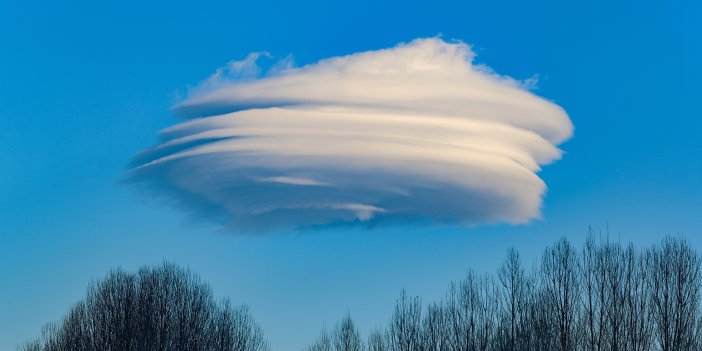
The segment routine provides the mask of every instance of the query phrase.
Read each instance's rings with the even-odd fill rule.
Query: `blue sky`
[[[0,349],[12,349],[17,343],[36,335],[45,322],[59,319],[72,303],[81,298],[87,284],[115,266],[130,269],[167,259],[191,268],[212,284],[215,294],[248,304],[276,350],[297,350],[315,337],[323,324],[331,325],[348,310],[364,332],[384,323],[402,286],[429,301],[442,295],[450,280],[459,279],[468,267],[493,271],[509,246],[517,247],[529,260],[562,235],[581,243],[589,227],[609,229],[613,236],[644,245],[669,234],[683,234],[702,250],[702,155],[699,83],[702,78],[699,17],[702,7],[693,1],[596,1],[574,5],[559,1],[431,2],[213,2],[71,2],[1,1],[0,16]],[[249,52],[266,51],[279,58],[292,54],[299,65],[325,58],[384,48],[421,37],[438,36],[472,44],[478,61],[519,80],[539,76],[538,94],[565,108],[575,126],[575,137],[560,146],[566,156],[538,174],[549,185],[542,209],[543,218],[526,225],[495,225],[472,228],[400,225],[371,230],[339,228],[261,236],[238,236],[222,232],[216,224],[189,222],[183,214],[120,182],[133,155],[156,142],[157,131],[180,122],[172,116],[171,107],[190,88],[231,60],[242,60]]]

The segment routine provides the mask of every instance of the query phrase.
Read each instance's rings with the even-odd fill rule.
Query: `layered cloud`
[[[471,225],[494,222],[523,223],[539,216],[545,184],[536,174],[542,166],[562,157],[557,145],[571,137],[573,127],[564,109],[528,91],[522,82],[497,74],[485,66],[472,63],[475,55],[466,44],[433,39],[419,39],[387,49],[331,58],[301,67],[293,67],[287,58],[263,74],[256,63],[262,54],[250,54],[246,60],[231,63],[194,89],[190,96],[175,107],[175,113],[187,120],[160,132],[160,143],[136,156],[130,176],[199,217],[213,217],[234,230],[244,231],[313,226],[348,222],[377,223],[413,220]]]

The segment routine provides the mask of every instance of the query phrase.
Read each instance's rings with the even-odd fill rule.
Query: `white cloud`
[[[562,108],[525,90],[535,81],[521,82],[495,73],[486,66],[473,64],[474,53],[464,43],[450,43],[434,38],[416,40],[387,49],[330,58],[296,69],[288,58],[263,77],[256,63],[259,53],[229,64],[227,72],[220,70],[193,91],[187,99],[176,106],[176,114],[191,119],[162,131],[160,144],[135,157],[132,179],[147,182],[199,216],[212,216],[225,220],[232,229],[245,231],[284,227],[301,227],[347,222],[377,222],[401,220],[423,220],[471,225],[489,222],[523,223],[538,216],[545,184],[536,174],[542,166],[562,157],[557,145],[571,137],[573,126]]]

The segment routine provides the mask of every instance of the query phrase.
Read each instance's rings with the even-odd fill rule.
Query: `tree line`
[[[373,329],[365,339],[348,313],[330,330],[325,329],[304,351],[654,351],[702,351],[701,257],[685,239],[669,237],[647,248],[594,239],[591,234],[579,250],[564,238],[547,248],[531,267],[526,267],[516,249],[510,249],[495,274],[480,274],[470,269],[464,278],[449,285],[444,297],[438,301],[427,303],[402,291],[385,326]],[[215,300],[209,286],[189,271],[169,262],[153,267],[143,267],[134,274],[117,269],[88,287],[86,297],[72,307],[60,322],[46,325],[38,338],[19,346],[20,351],[269,351],[270,347],[261,329],[244,305],[234,306],[227,300]]]
[[[462,281],[450,283],[444,298],[439,301],[425,304],[417,297],[411,297],[403,290],[385,327],[372,330],[365,342],[348,314],[330,331],[325,331],[303,351],[524,351],[530,350],[547,351],[689,351],[702,350],[701,275],[699,254],[683,238],[667,237],[659,243],[644,249],[609,241],[597,241],[591,234],[581,249],[577,249],[564,238],[546,249],[538,261],[530,268],[525,267],[517,251],[511,248],[495,274],[479,274],[470,269]]]

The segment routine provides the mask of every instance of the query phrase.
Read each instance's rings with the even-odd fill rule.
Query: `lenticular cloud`
[[[256,64],[260,54],[252,54],[245,61],[233,62],[202,83],[174,111],[187,120],[160,132],[160,144],[136,156],[130,178],[148,185],[197,216],[223,219],[231,229],[244,231],[313,226],[348,222],[377,223],[414,220],[472,225],[493,222],[522,223],[539,216],[542,195],[547,187],[536,174],[540,167],[562,157],[557,145],[571,137],[573,126],[562,108],[528,91],[521,82],[497,74],[484,66],[473,63],[474,54],[468,45],[433,39],[420,39],[388,49],[335,57],[297,68],[284,61],[263,74]]]

